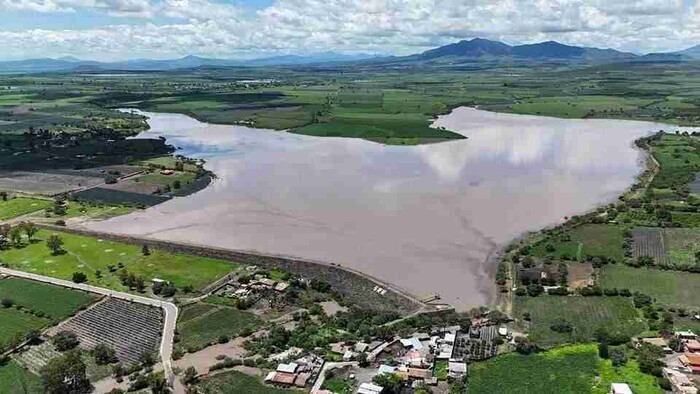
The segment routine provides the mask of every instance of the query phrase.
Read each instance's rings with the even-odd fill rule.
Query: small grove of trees
[[[70,331],[63,330],[56,334],[51,340],[56,350],[61,351],[67,351],[73,349],[79,345],[79,341],[76,334]]]
[[[131,289],[135,289],[141,292],[145,291],[146,283],[145,285],[145,280],[141,277],[128,272],[124,269],[119,271],[118,275],[120,280],[123,285]]]
[[[564,319],[557,319],[550,324],[550,329],[553,331],[561,333],[569,333],[573,331],[573,327],[571,323],[568,321]]]
[[[115,350],[107,345],[103,344],[99,344],[93,348],[93,353],[96,364],[101,365],[106,365],[114,363],[118,361]]]
[[[387,393],[399,393],[403,384],[403,379],[399,375],[391,373],[383,373],[377,375],[372,378],[372,382],[377,385],[384,387]]]
[[[42,368],[41,372],[42,384],[47,393],[53,394],[76,393],[74,394],[90,393],[92,390],[91,384],[86,374],[86,367],[78,350],[74,350],[51,360]]]

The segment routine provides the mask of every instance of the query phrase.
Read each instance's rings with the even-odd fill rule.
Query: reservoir
[[[643,122],[611,120],[578,120],[493,113],[471,108],[459,108],[433,124],[466,135],[468,139],[418,146],[387,146],[358,139],[313,137],[238,126],[205,124],[184,115],[147,113],[151,129],[142,135],[167,138],[167,142],[181,148],[177,153],[207,160],[206,167],[219,176],[208,188],[188,197],[176,198],[157,206],[114,219],[86,224],[90,229],[325,261],[357,269],[416,294],[439,293],[444,301],[462,309],[495,301],[494,267],[488,258],[500,247],[526,231],[536,230],[613,200],[633,183],[643,166],[642,153],[633,147],[633,140],[660,129],[673,130],[673,126]]]

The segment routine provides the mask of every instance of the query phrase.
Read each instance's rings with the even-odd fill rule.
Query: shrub
[[[78,346],[79,342],[76,334],[70,331],[64,331],[66,330],[58,332],[52,339],[52,342],[58,351],[66,351],[74,348]]]

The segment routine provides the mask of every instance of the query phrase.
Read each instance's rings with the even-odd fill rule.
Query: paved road
[[[170,302],[150,298],[93,286],[86,284],[78,284],[73,282],[0,267],[0,273],[17,277],[48,283],[69,288],[81,290],[112,297],[122,299],[160,308],[164,309],[164,323],[160,351],[163,366],[167,380],[171,385],[175,384],[175,376],[172,367],[172,356],[174,336],[178,313],[178,309],[176,305]]]

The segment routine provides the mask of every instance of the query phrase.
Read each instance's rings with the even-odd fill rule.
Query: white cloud
[[[700,13],[696,4],[690,8],[685,0],[434,0],[276,0],[271,6],[248,15],[238,7],[208,0],[0,0],[0,9],[34,12],[67,12],[86,7],[112,15],[145,18],[142,26],[110,26],[86,30],[52,30],[0,31],[0,47],[28,56],[35,53],[111,58],[133,57],[139,54],[154,56],[183,55],[189,53],[231,57],[267,52],[314,52],[328,50],[371,51],[407,54],[463,38],[479,36],[515,43],[526,43],[552,39],[572,44],[605,47],[642,52],[684,48],[696,44],[700,39]],[[148,18],[172,17],[178,24],[156,25]]]

